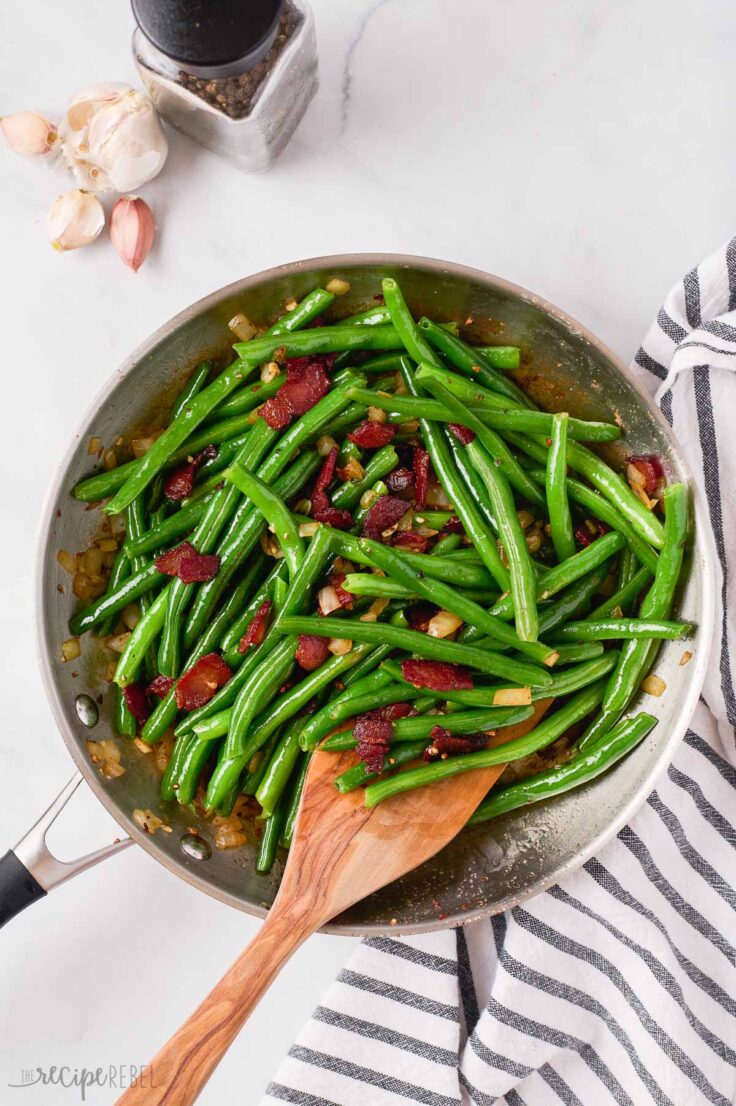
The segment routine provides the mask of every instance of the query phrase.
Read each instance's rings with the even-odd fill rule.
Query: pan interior
[[[339,274],[350,280],[350,291],[334,303],[330,317],[342,317],[373,305],[383,275],[396,276],[415,315],[464,322],[473,342],[521,345],[524,360],[517,377],[542,408],[586,418],[616,419],[625,430],[624,444],[607,448],[607,460],[620,465],[626,452],[661,454],[669,480],[690,479],[680,449],[663,419],[621,365],[597,341],[560,312],[523,290],[474,270],[423,259],[354,255],[303,262],[247,278],[205,299],[170,322],[128,360],[93,403],[75,437],[45,509],[45,529],[38,565],[38,646],[47,689],[63,737],[94,790],[121,825],[165,865],[209,893],[250,913],[263,914],[274,898],[282,871],[279,860],[268,877],[255,873],[255,848],[251,845],[198,859],[182,851],[181,839],[194,823],[210,841],[211,830],[175,804],[163,804],[158,795],[159,776],[148,756],[141,755],[129,741],[120,740],[125,776],[108,782],[91,766],[85,750],[86,739],[112,737],[112,693],[102,680],[100,659],[87,637],[79,663],[61,664],[59,644],[69,636],[67,623],[75,604],[67,577],[55,559],[59,549],[84,550],[95,532],[97,515],[69,497],[70,487],[90,470],[87,441],[94,434],[104,442],[152,427],[192,368],[205,357],[225,357],[229,346],[228,320],[241,311],[258,324],[270,323],[286,302]],[[679,667],[683,643],[665,642],[655,669],[668,685],[662,698],[641,697],[660,723],[642,745],[612,771],[578,791],[465,831],[430,862],[361,902],[327,928],[340,933],[410,932],[443,927],[502,910],[550,885],[585,860],[619,829],[648,794],[684,732],[702,683],[710,634],[712,589],[709,540],[701,538],[690,554],[680,606],[681,617],[698,622],[697,637],[687,646],[695,656],[686,668]],[[172,826],[173,832],[144,835],[130,816],[135,808],[154,810]],[[102,698],[99,723],[90,731],[80,722],[74,703],[81,692]],[[700,536],[708,532],[700,516]]]

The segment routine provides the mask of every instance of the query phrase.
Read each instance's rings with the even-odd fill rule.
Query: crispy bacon
[[[401,662],[403,678],[416,686],[440,691],[447,690],[468,690],[473,688],[473,681],[469,670],[464,666],[446,662],[430,660],[410,659]]]
[[[346,435],[348,439],[360,447],[370,449],[377,448],[387,445],[395,436],[396,428],[388,424],[365,420],[354,430]]]
[[[440,609],[438,606],[426,600],[421,599],[412,603],[406,610],[405,614],[410,628],[417,631],[426,633],[431,619],[437,614]]]
[[[644,478],[644,491],[650,496],[656,492],[660,483],[664,478],[664,471],[661,459],[657,454],[645,455],[633,456],[628,459],[628,462],[638,469]]]
[[[190,543],[185,541],[178,546],[165,552],[157,557],[154,562],[157,570],[162,573],[169,576],[177,576],[183,559],[196,555],[196,551]]]
[[[322,522],[337,529],[346,530],[352,526],[353,520],[350,511],[331,506],[327,490],[334,477],[338,454],[338,450],[334,447],[328,454],[316,479],[311,498],[311,516],[317,521]]]
[[[191,711],[209,702],[219,688],[225,685],[232,676],[231,670],[218,653],[213,652],[202,657],[180,678],[176,686],[175,694],[177,705],[180,709]]]
[[[457,516],[453,515],[445,522],[442,528],[442,534],[461,534],[465,531],[460,520]]]
[[[429,483],[429,454],[423,446],[416,444],[413,450],[412,467],[415,489],[415,505],[420,509],[424,507],[426,503]]]
[[[192,493],[196,476],[199,469],[205,462],[217,458],[218,450],[215,445],[210,444],[193,456],[191,460],[178,467],[168,474],[163,485],[164,494],[171,500],[178,501],[189,497]]]
[[[345,579],[345,573],[332,572],[328,579],[328,584],[335,589],[336,595],[341,607],[345,609],[352,609],[354,596],[341,586]]]
[[[368,713],[372,716],[377,717],[385,721],[394,721],[404,717],[416,715],[416,712],[409,702],[397,702],[377,709]]]
[[[206,582],[212,579],[217,575],[220,565],[220,559],[217,555],[195,553],[181,558],[177,575],[183,583],[188,584],[199,582]]]
[[[467,445],[474,440],[476,436],[475,432],[461,424],[449,423],[448,428],[456,439],[463,445]]]
[[[587,548],[592,542],[595,536],[591,534],[587,527],[583,523],[574,529],[574,537],[583,548]]]
[[[363,534],[369,538],[380,541],[383,539],[384,531],[389,530],[396,525],[407,511],[408,505],[405,501],[392,496],[377,496],[370,507],[363,521]]]
[[[138,682],[129,684],[123,688],[123,694],[126,706],[139,724],[143,725],[152,711],[142,684]]]
[[[412,530],[406,530],[404,531],[398,531],[392,535],[391,541],[391,545],[405,550],[411,552],[425,553],[429,542],[429,537]]]
[[[365,714],[357,717],[354,724],[353,733],[357,741],[356,754],[364,763],[368,772],[379,773],[383,770],[385,758],[389,751],[391,739],[393,735],[393,727],[390,721],[372,716],[372,714]]]
[[[327,373],[334,362],[334,355],[321,357],[303,357],[290,359],[286,364],[286,380],[277,393],[264,404],[260,411],[261,417],[274,429],[283,429],[291,422],[294,416],[306,413],[326,394],[330,386],[330,380]]]
[[[146,694],[150,696],[154,696],[160,699],[164,699],[176,682],[174,678],[160,674],[146,687]]]
[[[272,605],[271,599],[267,599],[258,607],[245,632],[238,643],[238,653],[245,654],[251,646],[260,644],[264,638]]]
[[[430,732],[430,744],[423,753],[423,758],[427,763],[452,755],[464,755],[485,748],[488,742],[488,736],[482,732],[470,735],[455,735],[441,725],[436,725]]]
[[[414,473],[409,469],[403,466],[395,468],[386,478],[386,483],[391,493],[397,494],[402,492],[413,486],[414,482]]]
[[[296,652],[296,662],[306,671],[312,671],[320,667],[329,657],[328,639],[319,636],[308,634],[300,634]]]

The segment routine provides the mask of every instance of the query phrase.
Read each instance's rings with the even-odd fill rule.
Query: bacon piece
[[[201,554],[196,553],[186,556],[181,559],[177,575],[183,583],[188,584],[199,582],[206,582],[212,579],[217,575],[220,565],[220,558],[213,554]]]
[[[178,575],[182,560],[196,555],[196,550],[190,543],[185,541],[178,546],[165,552],[157,557],[154,562],[157,570],[165,575],[174,576]]]
[[[396,427],[371,421],[366,419],[353,431],[347,434],[347,438],[361,448],[377,448],[387,445],[395,437]]]
[[[353,525],[352,515],[349,510],[336,508],[331,505],[327,490],[334,477],[335,469],[339,450],[335,448],[328,454],[316,479],[311,496],[311,517],[336,529],[347,530]]]
[[[151,708],[142,684],[138,682],[129,684],[123,688],[123,694],[126,706],[139,724],[143,725],[151,713]]]
[[[594,537],[585,525],[582,524],[574,529],[574,537],[583,548],[587,548],[591,544],[594,539]]]
[[[363,534],[369,538],[379,541],[383,540],[384,531],[396,526],[408,509],[408,505],[405,501],[392,496],[377,496],[370,507],[363,521]]]
[[[664,471],[661,459],[658,455],[654,454],[628,457],[628,462],[638,469],[644,478],[644,491],[650,496],[657,491],[658,486],[664,478]]]
[[[461,424],[449,423],[448,428],[456,439],[463,445],[467,445],[474,440],[476,436],[475,432]]]
[[[286,362],[286,380],[277,393],[264,404],[260,411],[261,417],[274,429],[284,429],[296,415],[302,415],[312,408],[329,390],[330,380],[327,373],[334,363],[334,355],[319,358],[307,357],[293,358]]]
[[[271,599],[266,599],[258,608],[254,614],[245,632],[240,639],[237,647],[240,654],[246,653],[251,645],[259,645],[264,638],[272,605]]]
[[[219,654],[214,652],[202,657],[180,678],[176,686],[175,695],[178,708],[189,711],[204,705],[213,697],[217,690],[228,682],[232,675],[232,671]]]
[[[369,772],[379,773],[383,770],[385,758],[389,751],[391,739],[393,735],[393,727],[390,721],[374,717],[370,714],[365,714],[357,717],[353,727],[353,733],[357,741],[356,754],[364,763]]]
[[[215,459],[218,455],[218,448],[211,443],[192,457],[192,459],[170,472],[164,481],[163,488],[164,494],[171,500],[178,501],[189,497],[192,493],[196,476],[199,469],[206,461]]]
[[[473,681],[469,670],[464,666],[441,661],[414,659],[401,661],[403,678],[416,686],[440,691],[447,690],[468,690],[473,688]]]
[[[341,607],[345,609],[352,609],[354,597],[342,587],[346,574],[333,572],[328,579],[328,584],[335,589],[336,595]]]
[[[419,632],[427,632],[429,623],[434,616],[439,612],[440,607],[426,600],[418,600],[410,605],[406,610],[406,617],[409,624],[410,628]]]
[[[308,634],[300,634],[296,652],[296,661],[304,670],[310,672],[320,667],[329,657],[328,639],[319,636]]]
[[[176,682],[174,678],[160,674],[146,687],[146,694],[150,696],[154,696],[160,699],[164,699]]]
[[[385,721],[394,721],[401,718],[416,715],[416,711],[409,702],[397,702],[377,709],[368,713]]]
[[[398,467],[386,476],[386,483],[390,491],[395,494],[405,491],[414,484],[414,475],[412,471],[405,467]]]
[[[446,521],[442,528],[442,534],[462,534],[464,531],[463,525],[458,517],[453,515]]]
[[[436,725],[430,732],[430,745],[424,750],[423,758],[427,763],[453,755],[463,755],[485,748],[488,742],[488,736],[482,732],[470,735],[455,735],[441,725]]]
[[[412,466],[415,488],[415,505],[420,509],[424,507],[426,503],[429,483],[429,454],[423,446],[416,444],[413,449]]]
[[[430,540],[427,536],[412,530],[398,531],[392,535],[390,545],[412,552],[425,553]]]
[[[279,430],[288,426],[293,416],[292,409],[287,397],[283,394],[284,384],[280,390],[266,401],[260,409],[259,414],[272,429]]]

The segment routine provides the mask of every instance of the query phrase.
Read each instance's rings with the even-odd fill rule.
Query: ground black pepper
[[[180,69],[176,79],[179,84],[215,108],[234,119],[240,119],[249,114],[252,105],[262,83],[271,71],[283,49],[296,28],[298,19],[297,13],[287,7],[280,20],[278,32],[269,52],[254,66],[240,74],[218,79],[209,79],[196,76]]]

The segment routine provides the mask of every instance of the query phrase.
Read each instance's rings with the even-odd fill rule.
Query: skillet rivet
[[[181,848],[183,852],[192,858],[198,860],[208,860],[211,856],[211,847],[204,839],[196,835],[189,833],[185,833],[182,837],[180,841]]]
[[[97,705],[93,699],[87,694],[84,693],[77,696],[75,700],[75,708],[79,719],[86,727],[91,728],[95,726],[99,719],[99,710]]]

